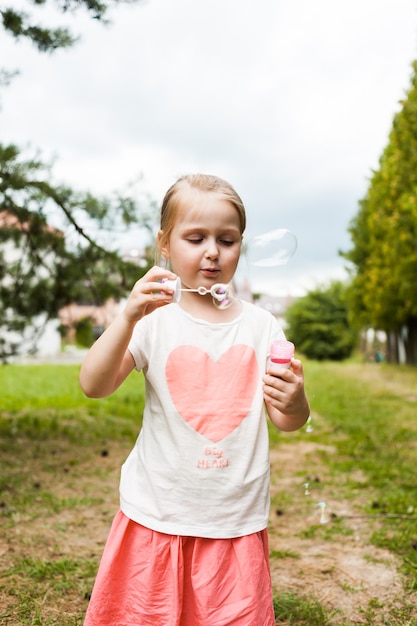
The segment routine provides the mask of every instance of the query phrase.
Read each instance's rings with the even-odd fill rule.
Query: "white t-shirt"
[[[211,323],[192,317],[176,304],[160,308],[138,322],[129,345],[137,370],[143,370],[146,383],[146,402],[141,431],[134,447],[122,468],[120,490],[122,511],[131,519],[151,529],[168,534],[214,538],[232,538],[260,531],[267,526],[269,510],[269,458],[268,435],[262,389],[262,376],[265,372],[271,341],[285,337],[275,318],[266,311],[246,302],[242,302],[242,312],[235,320],[225,323]]]

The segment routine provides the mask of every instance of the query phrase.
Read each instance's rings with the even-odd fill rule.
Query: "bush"
[[[74,324],[75,328],[75,335],[76,343],[80,346],[89,348],[93,344],[95,339],[93,322],[91,318],[85,317],[79,320]]]
[[[307,357],[316,360],[334,360],[338,361],[348,358],[351,354],[357,342],[357,334],[349,324],[348,315],[348,310],[345,300],[346,287],[338,280],[326,288],[313,290],[303,297],[298,299],[287,309],[286,316],[288,327],[286,332],[289,339],[294,342],[298,350]]]

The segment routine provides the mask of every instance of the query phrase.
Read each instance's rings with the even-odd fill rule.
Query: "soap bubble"
[[[326,503],[327,502],[320,502],[317,504],[317,508],[319,513],[319,521],[321,524],[325,524],[329,522],[331,517],[330,512]]]
[[[210,291],[212,298],[213,305],[218,309],[222,310],[230,307],[235,297],[234,291],[232,285],[227,284],[219,284],[213,286]]]
[[[297,241],[296,237],[290,230],[281,228],[257,236],[251,239],[248,243],[246,253],[248,262],[250,266],[259,267],[274,267],[286,264],[296,251],[297,245]]]

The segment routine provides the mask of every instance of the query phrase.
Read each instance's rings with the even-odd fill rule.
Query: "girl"
[[[266,370],[270,343],[285,336],[271,314],[242,300],[233,300],[223,309],[209,291],[216,283],[231,283],[238,263],[246,219],[242,201],[231,185],[217,177],[199,174],[181,177],[168,191],[162,204],[158,247],[160,255],[169,262],[170,270],[155,266],[134,285],[125,308],[92,347],[81,368],[80,383],[88,397],[104,397],[115,391],[134,368],[145,373],[146,401],[141,432],[121,471],[120,508],[109,534],[85,620],[85,626],[274,626],[267,534],[269,507],[269,468],[267,427],[263,406],[276,427],[288,432],[302,427],[309,416],[301,362],[293,358],[290,370],[276,365]],[[176,304],[171,282],[179,276],[183,287],[204,292],[184,291]]]

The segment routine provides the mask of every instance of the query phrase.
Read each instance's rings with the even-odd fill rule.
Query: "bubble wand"
[[[164,279],[162,280],[163,284],[174,291],[173,298],[174,303],[180,301],[182,292],[193,292],[203,296],[209,294],[212,296],[212,300],[215,307],[221,309],[225,309],[231,306],[234,298],[234,295],[232,286],[228,284],[218,283],[215,284],[209,289],[202,286],[194,289],[188,288],[183,288],[181,285],[181,279],[179,278],[172,280]]]

